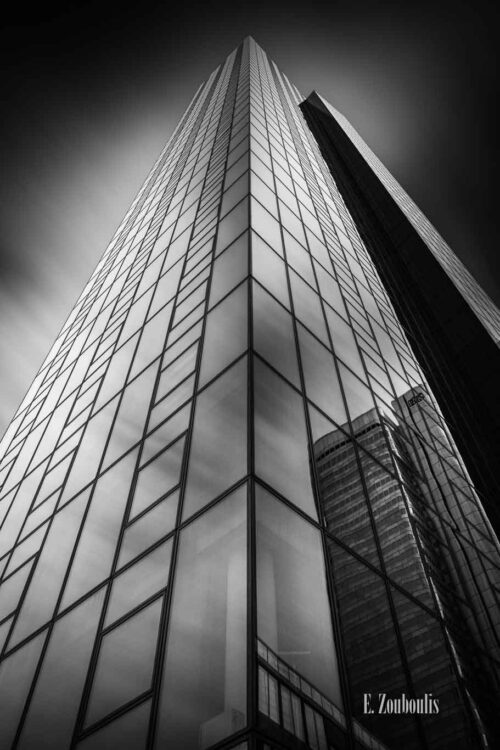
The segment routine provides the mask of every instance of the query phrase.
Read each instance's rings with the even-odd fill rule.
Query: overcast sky
[[[0,41],[2,120],[0,128],[0,429],[2,433],[79,294],[149,170],[202,80],[250,33],[305,95],[315,88],[343,112],[454,249],[491,296],[500,304],[495,178],[498,170],[498,119],[495,113],[499,77],[498,24],[493,3],[436,2],[431,4],[358,0],[320,4],[313,0],[297,4],[259,0],[251,3],[185,2],[175,11],[165,3],[139,2],[132,8],[121,2],[74,1],[28,11],[20,4],[3,18]]]

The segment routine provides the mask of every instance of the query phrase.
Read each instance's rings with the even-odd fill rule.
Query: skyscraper
[[[364,241],[356,212],[348,209],[331,161],[324,158],[299,106],[303,98],[255,43],[248,37],[199,89],[76,304],[2,441],[0,504],[0,748],[171,748],[175,750],[393,748],[493,747],[499,730],[492,700],[499,683],[499,545],[428,380],[406,316],[399,319],[376,266],[376,246]],[[380,693],[387,696],[389,713],[375,712]]]
[[[446,419],[452,427],[455,439],[497,534],[500,535],[500,510],[497,499],[500,494],[500,481],[495,467],[500,453],[500,401],[492,396],[500,379],[500,312],[439,234],[346,119],[314,91],[301,105],[358,228],[389,296]]]

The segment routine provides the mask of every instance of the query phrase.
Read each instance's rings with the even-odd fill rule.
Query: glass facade
[[[228,749],[447,748],[493,747],[499,735],[494,702],[499,683],[499,547],[451,434],[351,215],[300,109],[301,96],[250,37],[246,39],[199,89],[79,299],[2,440],[0,474],[0,748]],[[366,705],[382,694],[397,708],[397,701],[420,701],[413,710],[372,715]]]

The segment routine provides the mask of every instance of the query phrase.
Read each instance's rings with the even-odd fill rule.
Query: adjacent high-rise
[[[458,324],[426,343],[423,333],[439,312],[428,304],[419,319],[418,296],[404,293],[409,281],[396,266],[397,243],[346,155],[362,152],[354,137],[337,143],[333,111],[316,94],[306,102],[252,39],[247,38],[199,89],[71,313],[0,444],[0,749],[249,750],[350,750],[494,748],[500,737],[496,706],[500,680],[500,547],[484,509],[496,521],[493,484],[478,458],[480,441],[490,428],[476,411],[470,439],[476,447],[462,451],[464,416],[473,403],[458,399],[456,421],[444,375],[457,363],[449,355]],[[490,340],[497,313],[490,300],[457,285],[451,269],[439,264],[468,311]],[[436,253],[417,214],[411,229],[434,259]],[[459,386],[472,382],[472,362]]]

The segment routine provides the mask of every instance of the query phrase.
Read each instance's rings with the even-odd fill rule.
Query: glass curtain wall
[[[180,750],[231,748],[418,748],[466,747],[484,742],[493,720],[487,697],[498,687],[499,549],[447,428],[353,222],[299,110],[300,95],[250,37],[201,86],[81,296],[2,441],[0,508],[0,748],[173,748]],[[374,718],[363,713],[363,692],[383,690],[392,695],[434,693],[442,700],[439,715]],[[478,663],[484,678],[471,678]]]

